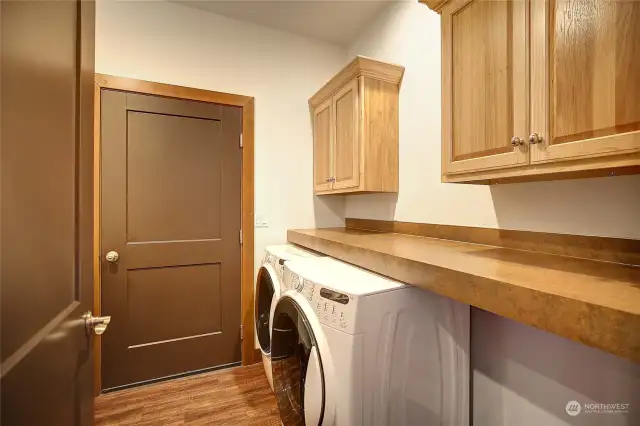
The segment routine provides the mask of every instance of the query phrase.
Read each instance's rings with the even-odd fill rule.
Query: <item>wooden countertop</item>
[[[640,363],[640,267],[475,244],[408,235],[343,228],[288,230],[288,241],[331,256],[403,282],[423,288],[459,301],[612,353]]]

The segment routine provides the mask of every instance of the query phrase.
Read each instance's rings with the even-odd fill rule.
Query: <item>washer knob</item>
[[[294,281],[294,288],[299,292],[301,292],[304,287],[303,279],[297,278]]]

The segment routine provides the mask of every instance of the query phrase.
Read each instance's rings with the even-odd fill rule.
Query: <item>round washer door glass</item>
[[[274,312],[271,351],[272,368],[274,388],[283,426],[296,425],[318,426],[322,423],[324,412],[325,390],[324,375],[315,337],[307,318],[298,304],[291,297],[285,296],[279,300]]]
[[[256,332],[261,349],[264,353],[269,354],[271,349],[271,342],[269,329],[271,305],[275,290],[274,283],[275,277],[270,273],[268,269],[263,266],[259,270],[256,284],[255,307],[255,316]]]

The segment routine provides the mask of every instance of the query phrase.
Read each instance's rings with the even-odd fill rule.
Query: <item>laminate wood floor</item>
[[[116,425],[157,425],[161,426],[180,425],[221,425],[274,426],[280,423],[275,397],[270,388],[261,363],[246,367],[240,367],[181,378],[119,391],[98,396],[95,400],[95,420],[97,426]]]

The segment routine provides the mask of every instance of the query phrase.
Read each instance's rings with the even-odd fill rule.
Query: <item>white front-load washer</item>
[[[255,327],[265,370],[270,385],[273,390],[270,357],[270,317],[272,306],[279,299],[284,283],[282,282],[284,262],[288,260],[319,257],[321,255],[288,244],[284,245],[266,246],[262,263],[258,272],[255,290],[254,309]]]
[[[408,286],[365,270],[328,258],[312,260],[295,260],[285,263],[284,280],[286,289],[273,309],[272,324],[271,356],[274,388],[283,425],[394,426],[434,425],[467,426],[469,421],[468,409],[469,381],[469,306],[415,287]]]

